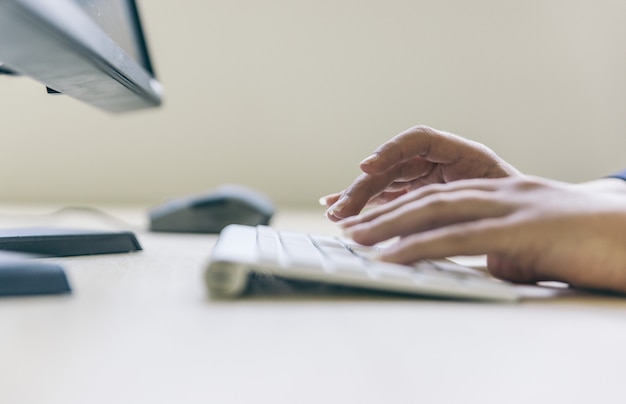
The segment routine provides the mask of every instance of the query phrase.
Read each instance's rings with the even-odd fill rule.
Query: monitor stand
[[[42,257],[57,257],[134,252],[143,250],[134,233],[127,231],[101,231],[46,227],[39,228],[0,229],[0,296],[13,296],[59,294],[71,293],[71,289],[63,267],[57,264],[35,259]]]
[[[7,252],[0,252],[0,297],[14,296],[64,294],[70,293],[71,289],[66,275],[63,269],[60,265],[39,260],[29,259],[27,255]]]
[[[129,231],[103,231],[46,227],[29,228],[0,229],[0,250],[32,254],[42,257],[58,257],[132,252],[141,250],[142,248],[134,234]]]

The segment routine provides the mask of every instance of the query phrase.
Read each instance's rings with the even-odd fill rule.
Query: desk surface
[[[202,272],[215,236],[159,234],[136,231],[144,249],[141,253],[57,259],[66,269],[75,293],[67,296],[0,299],[0,403],[324,403],[522,403],[537,402],[600,403],[623,402],[623,381],[626,376],[626,298],[579,294],[550,299],[528,300],[518,304],[491,304],[388,297],[340,297],[336,296],[253,298],[230,301],[211,301],[203,287]],[[102,217],[79,211],[44,216],[12,214],[9,209],[0,220],[5,226],[34,224],[73,226],[81,224],[91,228],[121,228]],[[274,226],[328,234],[338,231],[318,213],[287,212],[277,215]],[[110,212],[141,229],[145,220],[140,211],[114,209]]]

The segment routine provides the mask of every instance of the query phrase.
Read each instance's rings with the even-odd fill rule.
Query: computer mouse
[[[173,199],[151,209],[149,213],[150,230],[158,232],[207,233],[217,234],[225,227],[230,224],[259,225],[268,225],[275,211],[274,205],[267,196],[253,189],[237,185],[225,185],[210,191],[194,195]]]

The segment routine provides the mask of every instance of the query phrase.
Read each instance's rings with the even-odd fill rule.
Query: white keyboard
[[[276,277],[282,280],[302,281],[409,295],[470,299],[509,301],[518,300],[519,296],[513,285],[493,278],[483,271],[463,266],[448,260],[433,260],[421,261],[412,266],[386,263],[370,259],[377,253],[377,248],[366,247],[338,237],[283,231],[266,226],[256,226],[231,225],[223,230],[213,251],[205,273],[206,284],[212,296],[238,296],[244,294],[254,280],[263,277]]]

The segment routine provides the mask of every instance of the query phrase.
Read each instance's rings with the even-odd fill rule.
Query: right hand
[[[363,172],[354,182],[343,191],[323,197],[319,201],[328,208],[326,215],[331,221],[338,221],[357,214],[366,206],[377,205],[388,202],[414,189],[433,183],[446,183],[461,179],[482,178],[495,178],[519,175],[518,171],[485,146],[479,143],[465,139],[456,135],[424,126],[417,126],[401,133],[382,145],[371,155],[360,163],[360,167]]]
[[[434,259],[451,256],[487,254],[487,268],[494,277],[518,283],[534,283],[540,281],[564,281],[575,287],[613,291],[626,294],[626,182],[620,179],[606,178],[580,184],[570,184],[538,177],[518,176],[497,179],[469,179],[447,184],[432,185],[409,193],[385,205],[374,208],[364,214],[343,220],[340,224],[346,236],[363,245],[374,245],[386,240],[393,242],[380,250],[377,258],[382,261],[404,264],[409,264],[425,259]]]

